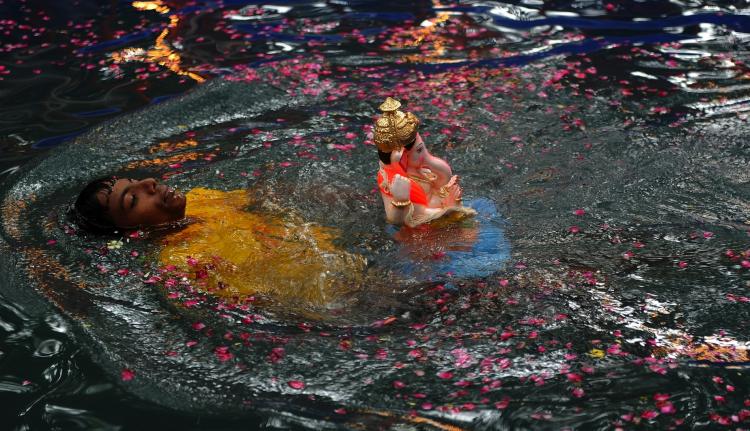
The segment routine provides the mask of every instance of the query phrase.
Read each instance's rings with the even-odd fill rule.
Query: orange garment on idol
[[[397,174],[402,176],[408,178],[406,171],[398,163],[393,163],[383,166],[378,172],[377,182],[381,193],[385,194],[387,196],[392,197],[389,186]],[[410,193],[410,199],[412,203],[427,206],[428,204],[428,200],[424,191],[419,184],[410,178],[409,179],[411,184]],[[383,178],[384,172],[387,178],[385,183]]]

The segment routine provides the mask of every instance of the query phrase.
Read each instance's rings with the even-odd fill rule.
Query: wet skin
[[[108,214],[117,228],[148,227],[176,221],[184,218],[185,213],[186,199],[182,194],[167,186],[159,183],[153,177],[140,180],[130,179],[118,179],[113,185],[111,192],[101,191],[97,197],[102,205],[106,206]]]

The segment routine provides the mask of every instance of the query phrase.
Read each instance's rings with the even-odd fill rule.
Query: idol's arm
[[[404,225],[414,210],[414,206],[410,200],[411,182],[406,178],[400,175],[396,175],[390,185],[392,196],[382,195],[386,216],[387,222],[398,225]]]

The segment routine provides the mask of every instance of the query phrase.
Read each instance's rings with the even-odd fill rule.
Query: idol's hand
[[[448,190],[452,188],[453,187],[458,187],[458,177],[457,175],[453,175],[445,186]]]
[[[397,201],[402,202],[410,199],[410,195],[411,183],[409,179],[403,176],[396,174],[390,186],[390,189],[394,200]]]
[[[437,180],[438,179],[437,175],[433,173],[431,169],[428,167],[424,166],[419,169],[420,176],[428,181],[433,182]]]
[[[458,176],[453,175],[449,182],[442,188],[448,192],[443,202],[443,207],[461,206],[462,193],[462,189],[458,184]]]

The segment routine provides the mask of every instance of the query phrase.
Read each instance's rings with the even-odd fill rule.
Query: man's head
[[[183,195],[151,178],[140,180],[131,179],[101,178],[91,182],[80,193],[74,205],[74,211],[84,229],[101,232],[123,229],[154,226],[179,220],[184,217],[186,200]]]

